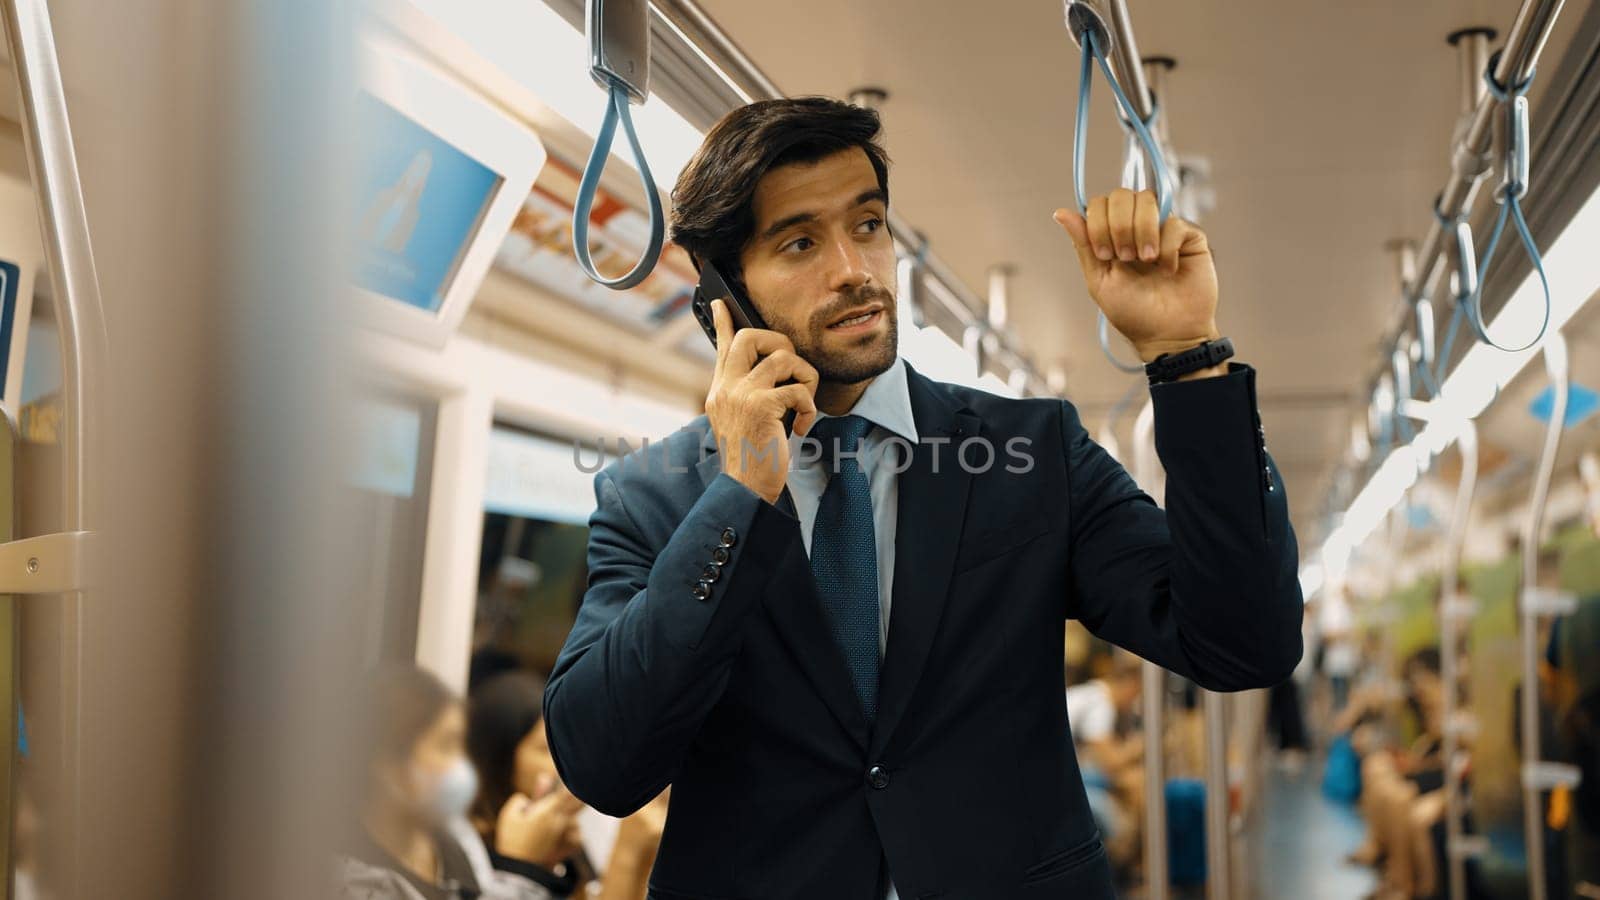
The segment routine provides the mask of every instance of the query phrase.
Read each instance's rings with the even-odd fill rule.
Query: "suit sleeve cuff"
[[[661,552],[651,571],[648,596],[652,602],[661,603],[670,617],[665,624],[669,641],[694,651],[705,646],[725,646],[737,633],[745,615],[754,607],[785,554],[800,548],[798,521],[723,472],[711,482]]]
[[[1158,452],[1169,474],[1186,474],[1198,464],[1209,477],[1224,476],[1232,485],[1245,478],[1264,490],[1272,485],[1256,393],[1256,370],[1245,364],[1231,363],[1226,375],[1151,386],[1151,395],[1155,413],[1155,439]]]

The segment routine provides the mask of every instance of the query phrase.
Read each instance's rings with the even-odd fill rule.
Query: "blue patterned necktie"
[[[877,709],[880,618],[879,584],[874,524],[869,482],[860,458],[837,459],[836,454],[858,453],[862,439],[873,424],[860,416],[850,415],[819,420],[808,434],[822,445],[822,460],[832,472],[821,497],[813,527],[810,560],[819,596],[846,662],[868,723],[874,721]]]

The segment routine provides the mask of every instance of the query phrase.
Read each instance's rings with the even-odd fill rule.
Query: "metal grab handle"
[[[61,413],[57,436],[62,460],[60,533],[30,545],[37,552],[39,573],[29,573],[31,556],[23,562],[23,573],[53,576],[36,581],[65,592],[67,604],[80,604],[93,570],[92,531],[105,507],[96,468],[104,458],[106,416],[102,413],[108,356],[98,283],[56,48],[45,0],[3,0],[0,4],[19,91],[21,124],[47,264],[61,353]],[[59,747],[51,763],[61,783],[56,805],[64,843],[56,853],[61,881],[54,888],[61,897],[77,896],[82,848],[72,829],[83,817],[83,786],[77,771],[81,760],[82,708],[77,698],[81,663],[80,618],[69,609],[57,654],[64,707],[58,712]],[[5,696],[0,701],[15,705],[16,696]],[[9,838],[10,818],[5,819],[5,838]]]
[[[6,0],[0,3],[19,86],[22,125],[30,171],[37,198],[42,241],[48,264],[54,312],[60,335],[62,360],[62,415],[58,434],[63,458],[63,531],[90,531],[99,502],[97,486],[89,472],[93,461],[100,459],[101,434],[106,418],[99,414],[107,353],[99,290],[62,81],[45,0]]]
[[[1519,597],[1521,666],[1521,749],[1524,769],[1542,760],[1538,713],[1539,708],[1537,627],[1540,613],[1526,601],[1537,589],[1538,541],[1568,405],[1568,352],[1564,334],[1558,331],[1548,336],[1543,346],[1544,361],[1553,392],[1553,401],[1527,515],[1522,533],[1522,589]],[[1537,785],[1523,781],[1524,825],[1530,900],[1546,900],[1543,805]]]

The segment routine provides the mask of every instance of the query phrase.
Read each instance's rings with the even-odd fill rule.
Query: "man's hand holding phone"
[[[790,462],[790,450],[783,417],[791,410],[795,411],[794,433],[804,435],[816,419],[815,395],[819,373],[796,353],[790,338],[778,332],[755,328],[736,329],[725,301],[719,298],[711,303],[716,334],[717,361],[705,406],[710,425],[719,443],[723,471],[771,503],[775,503],[783,491]]]

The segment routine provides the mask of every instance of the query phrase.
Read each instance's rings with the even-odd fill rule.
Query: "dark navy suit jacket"
[[[1236,365],[1227,376],[1153,387],[1156,445],[1167,472],[1166,510],[1161,510],[1087,434],[1072,404],[1052,399],[1008,399],[907,374],[920,445],[900,479],[892,610],[875,724],[869,727],[818,599],[792,505],[768,503],[722,472],[705,417],[598,473],[589,547],[589,585],[576,621],[548,684],[545,709],[549,741],[560,772],[573,793],[602,812],[623,817],[671,784],[670,812],[650,888],[658,900],[875,900],[885,859],[902,900],[1112,898],[1111,874],[1090,815],[1069,733],[1063,694],[1062,622],[1077,617],[1094,633],[1215,691],[1267,687],[1288,677],[1301,655],[1302,600],[1284,490],[1259,430],[1253,370]],[[1031,468],[1021,473],[1013,439],[1024,439]],[[956,453],[973,437],[996,449],[991,468],[978,444]],[[694,589],[710,565],[717,573],[709,591]]]

